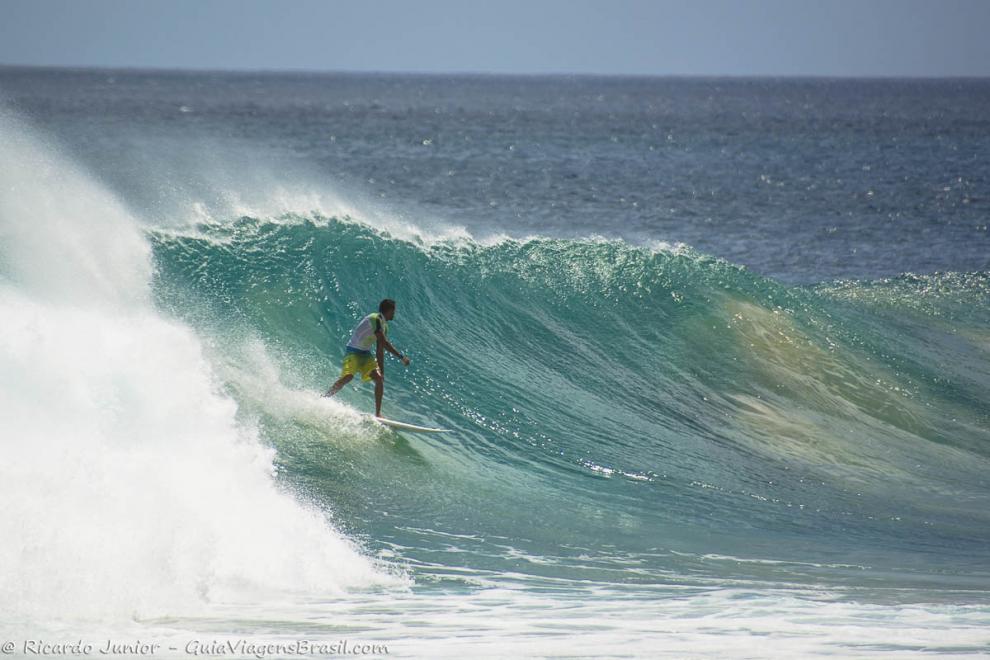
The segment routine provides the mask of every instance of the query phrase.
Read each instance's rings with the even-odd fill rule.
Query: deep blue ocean
[[[0,67],[0,368],[3,459],[0,463],[0,637],[52,642],[140,640],[162,643],[161,657],[189,657],[191,642],[384,644],[396,657],[982,657],[990,645],[990,80],[894,80],[455,76],[61,70]],[[372,389],[356,381],[331,401],[320,396],[337,377],[350,329],[385,296],[398,300],[389,338],[413,363],[386,362],[385,416],[452,430],[431,436],[389,432],[370,420]],[[226,656],[258,657],[255,646]]]

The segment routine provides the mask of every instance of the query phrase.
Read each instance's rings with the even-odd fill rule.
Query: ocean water
[[[814,80],[185,73],[0,68],[0,367],[3,459],[0,463],[0,635],[18,655],[59,654],[58,644],[159,644],[155,656],[298,657],[302,642],[325,656],[366,644],[373,655],[407,657],[980,657],[990,653],[990,86],[987,80]],[[319,396],[336,377],[350,328],[386,295],[399,301],[390,336],[413,364],[386,363],[386,416],[453,429],[448,435],[413,436],[384,431],[364,416],[373,406],[371,387],[354,383],[331,401]]]

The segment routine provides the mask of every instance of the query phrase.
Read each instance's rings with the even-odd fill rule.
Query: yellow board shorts
[[[371,380],[371,372],[379,367],[376,357],[372,354],[368,354],[353,352],[349,352],[344,356],[342,368],[341,376],[361,374],[363,382]]]

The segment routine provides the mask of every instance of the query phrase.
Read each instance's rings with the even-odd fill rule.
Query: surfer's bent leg
[[[330,397],[334,396],[337,392],[353,378],[353,374],[346,374],[348,375],[341,376],[334,384],[329,391],[324,394],[325,397]]]
[[[381,408],[384,386],[384,377],[380,370],[376,369],[369,374],[375,383],[375,417],[381,417]]]

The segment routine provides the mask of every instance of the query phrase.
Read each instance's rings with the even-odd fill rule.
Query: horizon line
[[[296,68],[241,68],[161,66],[32,64],[0,62],[0,70],[18,69],[85,72],[146,73],[209,74],[260,75],[320,75],[454,77],[529,78],[599,78],[672,79],[725,79],[752,80],[761,79],[826,80],[989,80],[990,75],[954,74],[934,75],[912,74],[831,74],[811,73],[805,74],[737,73],[728,74],[706,73],[652,73],[540,72],[509,72],[474,70],[434,71],[408,70],[371,70]]]

